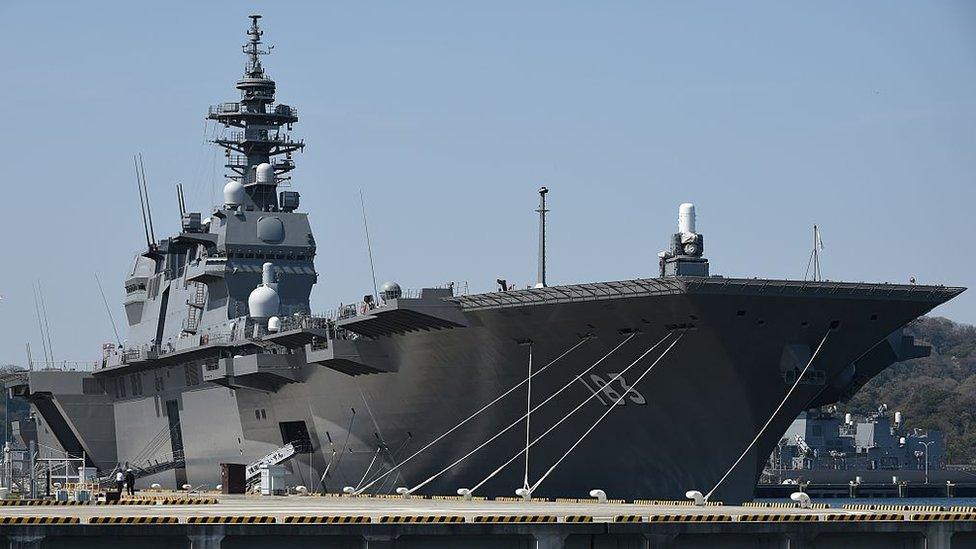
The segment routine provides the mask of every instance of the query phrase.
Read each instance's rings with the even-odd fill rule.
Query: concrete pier
[[[976,513],[903,509],[896,511],[736,507],[732,506],[647,505],[586,502],[564,503],[308,497],[255,498],[237,497],[206,505],[124,505],[20,506],[0,507],[0,547],[21,548],[154,548],[235,549],[276,547],[342,549],[405,549],[462,547],[476,549],[575,549],[726,548],[753,547],[803,549],[834,547],[853,548],[976,548]]]

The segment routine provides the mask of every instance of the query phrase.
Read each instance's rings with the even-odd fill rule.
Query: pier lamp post
[[[925,447],[924,455],[925,461],[925,472],[924,479],[925,485],[929,483],[928,467],[929,467],[928,453],[929,445],[933,444],[936,441],[931,441],[927,442],[917,442]]]

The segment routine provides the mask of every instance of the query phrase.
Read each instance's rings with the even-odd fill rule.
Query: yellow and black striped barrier
[[[151,499],[124,499],[122,500],[108,501],[100,502],[96,502],[96,504],[101,505],[155,505],[157,500]]]
[[[593,522],[593,517],[588,515],[568,515],[564,517],[564,522],[569,523],[589,523]]]
[[[167,497],[155,500],[155,501],[163,505],[211,505],[219,503],[218,499],[213,497]]]
[[[847,510],[874,510],[874,506],[871,504],[845,504],[840,507]]]
[[[823,520],[828,521],[900,521],[904,519],[903,514],[893,513],[863,513],[855,514],[828,514],[824,516]]]
[[[68,501],[46,500],[28,500],[0,500],[0,506],[62,506],[85,505],[89,504],[91,502]]]
[[[473,522],[478,523],[553,523],[558,522],[557,516],[551,515],[480,515],[474,517]]]
[[[728,522],[732,521],[732,515],[714,514],[659,514],[648,516],[648,522]]]
[[[741,504],[742,507],[759,508],[777,508],[798,509],[802,508],[798,503],[792,502],[756,502],[748,501]],[[809,509],[830,509],[829,505],[825,503],[809,503]]]
[[[79,524],[81,520],[77,517],[55,516],[19,516],[17,517],[0,517],[0,524]]]
[[[336,515],[332,516],[285,516],[282,522],[292,524],[324,524],[322,523],[337,524],[368,523],[372,522],[369,516],[355,515]]]
[[[217,516],[194,516],[187,519],[187,524],[261,524],[276,523],[274,517],[270,516]]]
[[[381,516],[379,522],[382,523],[459,523],[464,522],[463,516],[457,515],[389,515],[385,516]]]
[[[613,517],[613,522],[638,523],[643,522],[643,518],[639,515],[618,515]]]
[[[957,513],[976,513],[976,506],[952,506],[946,508],[946,511]]]
[[[88,521],[89,524],[174,524],[178,523],[177,517],[173,516],[96,516],[90,518]]]
[[[739,522],[795,522],[818,521],[818,516],[814,514],[802,514],[798,513],[794,514],[779,513],[777,514],[746,514],[737,516]]]
[[[910,516],[910,520],[915,521],[976,521],[976,513],[970,512],[940,512],[936,513],[915,513]]]

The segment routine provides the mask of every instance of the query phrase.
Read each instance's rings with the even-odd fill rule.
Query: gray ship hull
[[[810,369],[755,446],[712,497],[726,501],[750,499],[766,458],[795,415],[820,400],[836,401],[858,378],[849,374],[854,363],[867,373],[907,357],[899,328],[957,293],[960,289],[899,287],[884,294],[882,286],[780,283],[763,287],[760,281],[690,281],[663,295],[610,295],[597,299],[486,305],[473,298],[459,298],[467,326],[365,339],[378,354],[388,356],[393,371],[355,376],[315,364],[301,366],[297,380],[271,392],[203,383],[188,386],[180,364],[155,369],[152,375],[164,380],[160,392],[116,401],[113,408],[118,462],[142,458],[154,439],[177,423],[185,455],[185,469],[147,477],[143,482],[180,483],[214,486],[220,482],[219,463],[250,463],[288,442],[285,423],[304,422],[312,450],[288,461],[290,483],[336,492],[346,486],[363,487],[527,377],[529,340],[536,370],[574,346],[578,347],[532,379],[532,400],[536,405],[566,385],[566,389],[530,417],[533,440],[562,418],[569,418],[529,450],[528,480],[533,483],[575,443],[622,394],[622,401],[553,471],[535,492],[535,496],[584,497],[596,487],[616,498],[681,498],[688,489],[711,490],[770,418],[819,344],[827,336]],[[527,411],[524,385],[368,489],[388,493],[398,486],[415,487],[520,418]],[[417,491],[426,494],[455,494],[458,488],[474,486],[504,462],[525,450],[524,421]],[[524,482],[525,460],[520,456],[479,489],[477,495],[511,496]],[[573,413],[579,404],[663,338],[662,344]],[[630,336],[630,340],[577,382],[573,379]],[[637,378],[676,340],[674,346],[638,384]],[[178,402],[178,420],[170,419],[165,402]],[[877,354],[885,364],[863,362]]]

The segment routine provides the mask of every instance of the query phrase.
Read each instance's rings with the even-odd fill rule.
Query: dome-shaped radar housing
[[[242,184],[235,180],[230,180],[225,185],[223,190],[225,206],[234,207],[242,205],[244,203],[246,195],[245,190]]]
[[[280,303],[280,300],[277,292],[269,286],[262,285],[253,289],[248,298],[248,304],[249,312],[251,317],[260,319],[267,318],[277,315]]]
[[[382,284],[380,288],[380,294],[384,300],[389,300],[401,298],[402,292],[401,287],[395,282],[389,281]]]
[[[262,284],[256,287],[250,294],[248,298],[248,307],[249,313],[252,318],[261,319],[269,318],[277,315],[280,307],[280,297],[275,289],[274,272],[273,265],[269,262],[265,262],[262,267]]]
[[[274,177],[275,173],[273,167],[268,163],[261,163],[256,166],[256,182],[259,184],[274,184]]]

